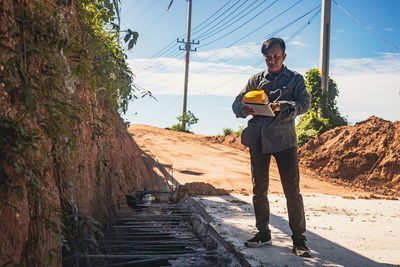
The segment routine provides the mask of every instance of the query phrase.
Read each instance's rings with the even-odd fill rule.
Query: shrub
[[[230,128],[224,128],[223,131],[224,136],[227,136],[233,134],[233,130]]]
[[[189,130],[192,125],[197,123],[199,119],[190,111],[187,112],[182,115],[177,117],[177,120],[181,123],[176,124],[171,126],[171,130],[185,132],[190,132]],[[185,126],[186,124],[186,128]]]
[[[240,135],[241,135],[244,128],[244,126],[239,126],[238,129],[239,127],[238,131],[234,132],[235,134]]]
[[[300,117],[300,119],[296,127],[297,138],[298,140],[298,145],[301,146],[307,142],[308,140],[312,139],[316,136],[321,134],[326,131],[329,127],[329,120],[324,118],[319,118],[315,112],[314,111],[310,111]]]
[[[319,135],[328,130],[339,126],[348,125],[347,120],[341,116],[336,105],[336,98],[339,94],[336,83],[331,79],[329,79],[329,88],[327,94],[322,94],[321,81],[318,69],[310,69],[305,76],[305,81],[308,92],[311,98],[310,110],[301,116],[297,125],[296,126],[296,132],[298,140],[298,145],[301,146],[311,139],[318,135]]]
[[[175,131],[179,131],[183,132],[184,131],[183,126],[181,123],[176,124],[172,125],[169,129]]]

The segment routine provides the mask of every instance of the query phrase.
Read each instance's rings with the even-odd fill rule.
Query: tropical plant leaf
[[[128,46],[128,50],[131,50],[136,43],[136,40],[133,39],[129,41]]]
[[[124,38],[125,43],[129,41],[128,40],[131,38],[131,34],[129,33],[127,33]]]

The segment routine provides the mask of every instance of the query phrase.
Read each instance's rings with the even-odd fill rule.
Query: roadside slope
[[[6,0],[0,3],[0,220],[0,266],[87,266],[78,260],[80,255],[86,252],[89,246],[93,246],[92,240],[101,234],[100,223],[106,221],[126,202],[125,195],[135,190],[158,189],[161,182],[150,172],[142,159],[137,146],[132,140],[118,112],[123,108],[120,104],[132,98],[131,83],[132,76],[127,64],[124,60],[117,33],[111,34],[110,22],[115,19],[118,1],[67,1],[45,0],[18,1]]]

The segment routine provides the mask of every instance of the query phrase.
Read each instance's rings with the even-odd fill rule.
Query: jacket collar
[[[278,76],[280,76],[282,74],[288,77],[289,75],[289,71],[285,65],[284,64],[281,72],[280,72]],[[263,76],[269,80],[273,79],[272,78],[272,75],[270,71],[269,72],[268,68],[264,71],[264,75]]]

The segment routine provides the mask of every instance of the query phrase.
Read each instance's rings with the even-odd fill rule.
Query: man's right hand
[[[251,115],[255,115],[255,110],[252,108],[248,106],[244,105],[242,105],[241,110],[242,114],[245,116]]]

